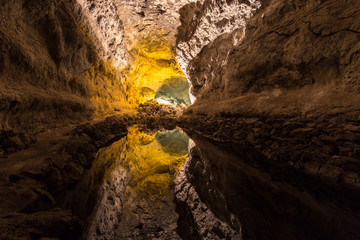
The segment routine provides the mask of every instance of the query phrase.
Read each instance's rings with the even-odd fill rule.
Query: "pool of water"
[[[232,144],[214,142],[190,132],[186,133],[179,129],[168,131],[155,131],[134,126],[129,129],[127,136],[108,147],[99,150],[91,168],[79,184],[59,197],[61,205],[71,210],[84,221],[84,232],[83,239],[360,239],[359,194],[328,186],[317,179],[304,175],[290,167],[270,162],[251,150]]]

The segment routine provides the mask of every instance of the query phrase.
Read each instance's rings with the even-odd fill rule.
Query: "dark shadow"
[[[195,189],[201,200],[221,221],[225,222],[233,229],[237,230],[241,229],[243,239],[282,239],[286,240],[297,239],[324,239],[328,240],[351,239],[360,239],[359,193],[350,190],[327,185],[318,179],[304,174],[289,166],[271,162],[253,151],[236,145],[213,142],[200,136],[187,133],[197,146],[191,150],[186,175],[187,180]],[[184,227],[183,220],[189,219],[193,222],[198,221],[191,211],[193,207],[184,205],[183,201],[179,201],[177,210],[180,215],[179,225]],[[193,227],[187,230],[194,231]]]

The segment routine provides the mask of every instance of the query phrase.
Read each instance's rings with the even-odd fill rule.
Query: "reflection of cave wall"
[[[176,131],[158,132],[155,137],[155,138],[157,142],[161,144],[164,151],[165,152],[170,154],[175,155],[183,156],[187,154],[187,149],[189,141],[189,139],[187,135],[182,132],[178,130],[174,130]]]
[[[186,105],[190,105],[191,104],[189,94],[189,86],[188,82],[186,78],[172,78],[167,80],[166,80],[162,86],[156,91],[155,99],[161,99],[165,100],[174,105],[179,105],[182,103]]]
[[[249,149],[242,148],[237,145],[224,144],[217,142],[212,142],[198,135],[189,135],[197,145],[189,152],[189,159],[184,165],[176,179],[176,198],[179,213],[185,221],[180,222],[179,227],[183,237],[193,231],[192,235],[209,236],[214,235],[214,239],[223,239],[241,228],[243,239],[337,239],[359,239],[360,233],[358,226],[359,210],[358,201],[359,193],[349,189],[339,188],[327,185],[315,178],[310,177],[282,163],[270,163]],[[193,219],[193,225],[187,226],[187,219]]]

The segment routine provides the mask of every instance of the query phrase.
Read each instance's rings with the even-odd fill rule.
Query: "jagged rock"
[[[356,161],[358,150],[353,146],[360,143],[357,139],[360,107],[359,85],[360,81],[358,71],[352,70],[359,67],[358,49],[360,6],[358,1],[315,1],[283,1],[262,1],[260,9],[247,12],[250,18],[242,25],[229,25],[226,31],[215,34],[205,32],[201,26],[203,16],[208,15],[215,18],[217,11],[228,11],[220,16],[226,16],[232,12],[226,8],[234,2],[214,4],[210,1],[186,6],[182,9],[193,9],[183,14],[177,49],[179,54],[187,57],[186,71],[192,84],[192,92],[196,97],[195,103],[187,110],[180,120],[183,126],[217,140],[238,142],[247,146],[251,146],[274,161],[279,160],[296,164],[290,165],[302,169],[306,163],[304,171],[321,176],[333,182],[348,184],[341,176],[338,165],[331,162],[333,156],[340,155],[342,164],[341,169],[352,172],[358,168]],[[197,52],[190,49],[193,44],[187,45],[193,35],[199,43]],[[323,171],[309,161],[327,163]],[[204,32],[203,38],[195,37],[198,32]],[[260,122],[265,122],[273,128],[265,127]],[[359,188],[357,184],[348,187]],[[317,153],[309,156],[306,152]],[[352,159],[347,166],[348,157]],[[206,39],[202,45],[200,39]],[[348,144],[344,138],[351,140]]]

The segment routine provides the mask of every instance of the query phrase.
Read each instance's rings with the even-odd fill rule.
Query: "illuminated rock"
[[[161,31],[137,40],[130,52],[131,56],[130,69],[125,75],[126,76],[125,81],[128,89],[126,93],[128,102],[134,104],[139,104],[155,98],[159,94],[158,92],[161,87],[166,88],[164,85],[171,85],[172,90],[171,96],[175,98],[180,97],[184,99],[184,102],[189,102],[186,96],[186,88],[188,84],[185,77],[176,60],[173,49],[168,39],[162,35],[162,31]],[[177,78],[181,81],[176,81]]]

